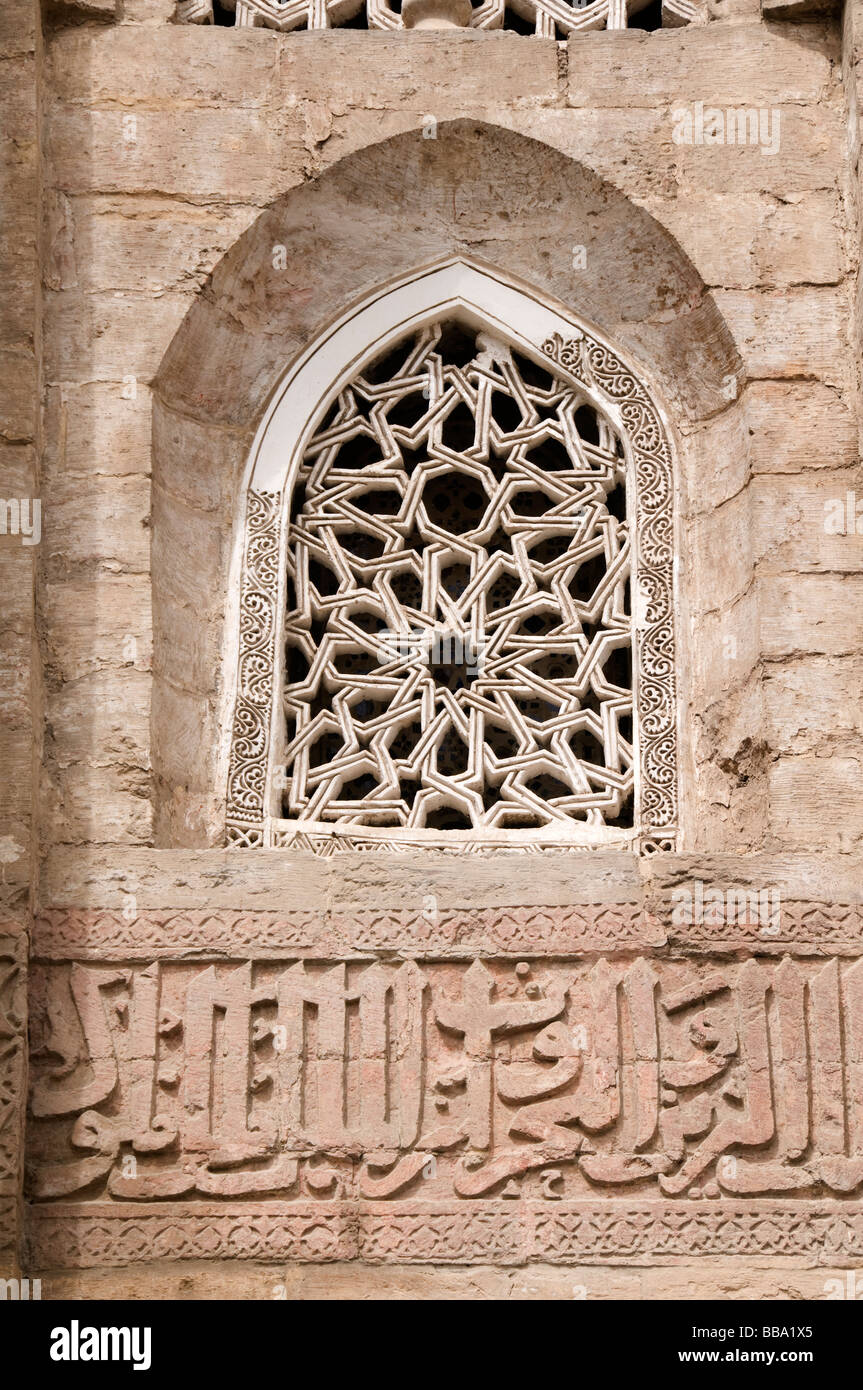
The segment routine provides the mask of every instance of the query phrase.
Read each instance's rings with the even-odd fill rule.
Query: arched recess
[[[336,848],[582,846],[677,847],[678,745],[674,626],[674,478],[669,432],[660,410],[636,372],[588,326],[488,267],[453,258],[386,286],[339,319],[291,366],[270,403],[251,450],[246,487],[248,504],[231,587],[239,596],[230,662],[235,668],[226,815],[229,844],[258,846],[292,845],[327,853]],[[515,350],[550,378],[554,425],[541,422],[542,387],[522,432],[535,444],[553,427],[555,440],[576,433],[572,418],[590,409],[606,434],[589,450],[577,436],[548,499],[560,522],[549,529],[584,555],[592,554],[591,529],[609,551],[587,622],[560,607],[552,619],[551,651],[562,659],[561,643],[573,645],[572,679],[556,681],[528,670],[537,658],[514,637],[495,644],[494,616],[479,605],[500,670],[476,670],[463,689],[436,700],[429,656],[390,649],[411,629],[391,589],[377,588],[383,557],[361,568],[368,578],[341,580],[361,586],[342,605],[350,611],[359,602],[369,617],[397,609],[397,628],[365,634],[327,605],[327,665],[332,672],[339,659],[331,650],[352,629],[377,672],[361,692],[354,676],[341,710],[345,773],[306,769],[305,729],[296,725],[292,778],[313,784],[295,817],[279,803],[286,749],[284,698],[285,613],[292,608],[301,629],[323,608],[319,594],[303,614],[296,591],[285,597],[289,575],[295,590],[310,588],[309,565],[300,565],[290,543],[298,475],[311,438],[357,372],[430,324],[458,323],[480,335],[481,365],[465,378],[476,380],[474,438],[479,438],[483,387],[499,384]],[[382,687],[396,705],[404,690],[421,745],[436,723],[452,730],[463,716],[471,766],[458,776],[446,776],[439,767],[440,737],[421,759],[430,770],[407,814],[391,748],[407,716],[391,721],[377,755],[357,739],[351,711]],[[319,489],[333,513],[319,528],[328,541],[357,508],[340,506],[370,475],[376,488],[393,479],[402,522],[391,528],[391,563],[402,566],[406,533],[420,526],[438,551],[444,531],[430,523],[427,486],[450,451],[440,445],[412,503],[401,451],[388,423],[382,428],[398,457],[354,475],[344,468]],[[492,805],[482,763],[499,759],[483,738],[492,708],[517,711],[519,694],[534,708],[546,694],[545,715],[559,732],[533,738],[524,715],[524,735],[507,757],[502,751]],[[482,502],[486,540],[503,514],[517,527],[517,487],[535,471],[528,451],[515,444],[521,463],[501,470],[497,489]],[[389,795],[354,806],[341,798],[342,782],[383,759],[389,770]],[[632,647],[632,698],[608,682],[601,664],[624,640]],[[528,550],[543,532],[525,528],[511,545],[518,582],[514,607],[533,581]],[[475,474],[453,474],[453,491],[492,475],[489,429],[471,455]],[[429,827],[422,799],[449,812],[463,799],[472,827]],[[491,543],[475,547],[468,591],[496,571],[500,559]],[[576,759],[567,741],[576,731],[595,745],[602,765],[599,788],[588,783],[596,763]],[[584,593],[584,571],[570,548],[558,557],[559,574]],[[618,523],[602,500],[614,489],[618,472],[625,478],[626,516]],[[442,386],[425,419],[433,419],[449,397],[447,420],[460,408],[457,389]],[[543,802],[532,789],[534,772],[548,773],[563,795]],[[446,660],[470,628],[470,609],[456,632],[448,632]],[[635,614],[625,600],[631,555]],[[444,361],[437,355],[429,380],[433,391]],[[593,691],[603,693],[595,711],[585,703]],[[435,596],[423,600],[427,618],[435,608]],[[322,814],[320,791],[333,792]],[[635,814],[620,816],[631,796]]]
[[[441,123],[433,142],[412,131],[355,153],[269,207],[224,256],[179,329],[154,382],[153,527],[154,662],[152,742],[158,844],[195,845],[223,842],[232,721],[238,569],[233,573],[250,448],[273,409],[285,375],[357,305],[417,276],[417,268],[466,262],[522,291],[546,314],[556,312],[570,324],[595,325],[594,335],[637,368],[675,424],[682,514],[698,505],[699,475],[707,477],[708,505],[740,491],[739,477],[713,466],[717,435],[746,441],[737,386],[744,378],[733,340],[695,268],[665,228],[598,175],[548,146],[509,130],[469,121]],[[688,635],[687,605],[715,606],[715,580],[696,552],[689,554],[679,590],[679,634]],[[727,697],[728,668],[705,673],[713,690],[697,694],[700,704]],[[729,605],[749,583],[740,566],[729,577]],[[682,704],[691,702],[688,664],[681,663]],[[683,779],[684,811],[695,781],[691,766]],[[692,762],[685,725],[680,759]]]

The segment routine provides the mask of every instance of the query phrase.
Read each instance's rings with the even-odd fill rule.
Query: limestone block
[[[3,306],[0,315],[0,342],[11,344],[27,344],[31,340],[39,274],[36,247],[38,235],[38,221],[35,204],[35,182],[25,175],[14,180],[21,197],[14,199],[7,197],[0,232],[0,254],[3,258],[4,271]],[[35,120],[33,114],[26,119]]]
[[[88,295],[79,290],[46,294],[44,309],[46,332],[45,366],[51,381],[90,382],[93,378],[112,381],[137,389],[137,383],[147,384],[155,374],[165,351],[191,303],[191,294],[175,293],[157,297],[106,292]]]
[[[757,294],[717,290],[714,297],[734,336],[749,373],[752,377],[814,377],[841,388],[848,379],[847,353],[844,346],[848,314],[846,296],[842,291],[830,288],[801,288],[785,292]]]
[[[750,852],[762,846],[766,822],[766,771],[772,754],[765,740],[762,684],[758,672],[754,672],[735,686],[728,686],[713,703],[697,708],[693,727],[693,752],[696,779],[699,785],[698,806],[710,806],[710,816],[696,815],[690,831],[695,847],[701,852],[728,851],[736,844]]]
[[[856,66],[863,58],[863,24],[859,5],[856,1],[845,8],[843,19],[843,45],[847,52],[849,64]]]
[[[807,1300],[820,1301],[835,1297],[836,1280],[842,1289],[848,1288],[848,1270],[839,1268],[803,1268],[793,1260],[774,1263],[772,1268],[744,1267],[724,1262],[722,1268],[670,1267],[643,1271],[641,1277],[641,1297],[677,1301],[709,1298],[727,1300],[760,1300],[774,1302]]]
[[[206,622],[199,611],[189,604],[183,604],[160,590],[153,614],[155,659],[154,672],[168,679],[173,685],[191,693],[210,695],[215,694],[221,667],[221,628],[217,621]]]
[[[20,501],[34,498],[37,484],[37,460],[35,448],[30,443],[6,443],[0,439],[0,493],[5,499],[16,498]],[[12,551],[20,555],[22,561],[28,560],[33,547],[23,545],[21,535],[15,535],[11,532],[0,536],[0,549]],[[35,514],[31,504],[24,519],[33,534],[32,538],[38,540],[35,529]]]
[[[109,22],[116,18],[118,9],[118,0],[54,0],[55,6],[53,17],[55,23],[74,22],[78,21],[82,18],[97,19]]]
[[[74,283],[86,291],[116,292],[124,289],[138,294],[161,295],[165,292],[199,290],[219,260],[259,215],[259,208],[231,204],[208,206],[177,199],[116,196],[79,197],[67,201],[74,245],[83,248]]]
[[[27,998],[26,940],[15,929],[9,913],[4,911],[0,915],[3,935],[0,939],[0,1013],[4,1020],[4,1044],[0,1066],[0,1198],[0,1267],[5,1271],[15,1268],[20,1247],[19,1208],[23,1167],[25,1097],[26,1087],[26,1036]]]
[[[859,848],[863,837],[863,809],[859,793],[862,764],[858,757],[804,755],[781,759],[772,766],[770,778],[770,822],[774,836],[789,847],[799,849],[812,844],[849,853]]]
[[[756,237],[754,251],[762,283],[783,286],[802,284],[837,284],[849,268],[849,260],[843,241],[844,216],[838,193],[825,190],[811,193],[787,203],[774,203]]]
[[[749,432],[749,449],[753,472],[790,474],[811,469],[839,469],[853,465],[858,457],[856,420],[848,403],[836,390],[819,382],[779,382],[762,380],[749,382],[746,389],[745,406]]]
[[[57,1271],[42,1279],[42,1300],[247,1300],[330,1301],[381,1300],[483,1301],[584,1300],[589,1304],[598,1300],[760,1300],[773,1302],[827,1299],[836,1286],[847,1288],[849,1270],[836,1267],[804,1268],[792,1258],[774,1260],[766,1266],[724,1260],[718,1266],[703,1258],[697,1262],[628,1270],[602,1263],[556,1267],[538,1262],[520,1268],[395,1265],[372,1265],[359,1261],[267,1266],[229,1260],[208,1264],[185,1260],[179,1270],[175,1263],[156,1262],[131,1268]]]
[[[34,54],[40,21],[39,8],[34,0],[8,0],[0,11],[0,57],[21,57],[25,58]]]
[[[35,190],[38,159],[38,144],[36,110],[35,69],[31,62],[22,63],[12,61],[4,62],[0,74],[0,98],[4,111],[4,122],[0,137],[0,155],[7,178],[13,175],[21,192],[27,185]]]
[[[671,196],[655,198],[650,209],[675,236],[690,257],[708,286],[744,289],[756,286],[760,280],[755,251],[755,244],[771,203],[755,192],[744,195],[704,190],[697,204],[677,198],[675,185]]]
[[[742,685],[757,666],[761,656],[761,640],[759,628],[759,601],[755,585],[743,591],[739,599],[727,608],[699,614],[693,626],[693,635],[689,644],[692,666],[690,687],[698,704],[711,704]]]
[[[506,876],[501,873],[501,864],[453,862],[453,856],[428,854],[423,863],[398,855],[387,859],[386,865],[370,863],[366,854],[340,856],[329,887],[333,907],[347,912],[361,906],[368,909],[410,908],[421,920],[427,894],[440,905],[488,907],[571,902],[619,902],[637,895],[638,862],[626,855],[596,852],[591,857],[580,882],[574,883],[564,855],[544,854],[542,876],[521,855],[508,860]]]
[[[776,658],[809,653],[833,656],[852,656],[863,648],[863,576],[852,573],[829,574],[788,574],[766,575],[759,579],[761,615],[761,638],[766,656]]]
[[[185,198],[214,198],[228,203],[267,202],[300,178],[305,152],[298,140],[285,140],[272,117],[253,109],[236,110],[227,122],[222,110],[211,108],[187,110],[88,109],[72,103],[56,103],[47,114],[48,151],[54,183],[67,192],[151,194],[160,191]]]
[[[176,498],[199,511],[220,513],[228,525],[232,523],[251,440],[251,434],[245,430],[232,430],[194,419],[167,408],[157,400],[153,420],[153,455],[165,462],[157,481],[166,494]]]
[[[568,99],[571,105],[591,108],[615,106],[653,108],[699,100],[707,106],[822,101],[832,87],[832,45],[826,29],[806,45],[797,44],[792,36],[771,31],[756,23],[731,26],[696,26],[647,32],[634,29],[622,33],[590,32],[569,37]]]
[[[152,642],[150,585],[147,575],[120,575],[45,585],[41,599],[48,649],[45,656],[46,668],[56,680],[74,682],[109,667],[145,671],[149,668]],[[147,691],[138,689],[137,699]]]
[[[764,699],[772,746],[782,754],[831,756],[830,754],[857,751],[863,727],[863,658],[832,659],[813,657],[769,665],[765,672]]]
[[[739,403],[729,403],[726,409],[704,422],[687,437],[681,453],[684,479],[683,516],[692,516],[711,511],[734,497],[746,484],[750,475],[750,438],[745,414]],[[735,384],[729,373],[729,389],[733,390]]]
[[[0,900],[3,912],[4,929],[7,933],[24,935],[31,922],[31,900],[30,896],[32,864],[28,847],[33,843],[34,824],[31,768],[23,761],[18,764],[15,751],[20,747],[22,754],[26,754],[26,738],[10,740],[8,746],[10,757],[4,765],[9,767],[12,778],[4,798],[6,803],[0,816],[0,843],[3,847],[5,873],[0,883]],[[4,740],[4,761],[7,746]]]
[[[45,250],[42,269],[42,282],[47,288],[57,290],[75,288],[78,284],[75,254],[72,204],[65,194],[55,189],[47,189],[44,196],[43,217],[43,239]]]
[[[0,404],[0,437],[7,442],[18,442],[31,440],[35,437],[38,406],[35,372],[35,359],[31,347],[0,347],[0,369],[4,387]]]
[[[160,775],[170,783],[188,784],[190,768],[206,770],[214,757],[218,746],[212,708],[207,700],[180,690],[157,678],[152,686],[153,759],[160,769]]]
[[[553,40],[533,39],[528,63],[518,35],[508,32],[463,31],[414,33],[406,44],[403,35],[333,29],[325,32],[298,32],[278,36],[280,103],[319,99],[330,89],[333,70],[341,75],[332,106],[342,111],[352,106],[384,111],[404,109],[440,118],[448,114],[465,114],[481,93],[510,108],[557,100],[558,92],[557,46]]]
[[[47,53],[52,91],[60,101],[96,106],[116,105],[137,110],[156,110],[161,107],[220,108],[226,111],[269,106],[275,95],[277,50],[272,37],[251,29],[187,26],[136,28],[123,25],[106,31],[68,29],[51,42]]]
[[[763,155],[758,147],[734,144],[704,146],[673,143],[675,101],[661,108],[553,109],[524,109],[511,114],[501,113],[505,124],[544,142],[613,180],[626,192],[660,214],[662,201],[675,197],[685,198],[691,216],[702,216],[699,199],[715,195],[719,189],[735,188],[739,196],[769,194],[781,198],[824,188],[824,166],[837,167],[842,163],[847,135],[841,114],[830,106],[791,105],[780,108],[780,145],[776,155]],[[348,145],[337,121],[333,136],[322,148],[327,158]]]
[[[221,611],[221,584],[215,593],[212,587],[212,578],[224,575],[230,538],[218,517],[192,508],[155,488],[154,493],[154,518],[153,569],[155,597],[158,601],[163,595],[178,604],[188,606],[200,619],[205,619],[216,610]]]
[[[673,888],[687,882],[701,881],[705,885],[726,889],[731,883],[746,888],[761,888],[769,884],[778,889],[789,913],[793,902],[817,901],[825,895],[837,903],[851,904],[863,901],[863,892],[856,857],[820,850],[815,852],[786,850],[736,855],[711,852],[652,856],[642,869],[648,903],[652,911],[660,913],[673,906]],[[762,936],[762,945],[770,938]],[[801,940],[807,935],[803,929]]]
[[[711,13],[711,17],[724,23],[749,23],[760,14],[760,0],[715,0]]]
[[[183,908],[241,905],[244,900],[262,910],[275,905],[281,895],[285,910],[325,911],[330,868],[323,860],[289,851],[267,851],[248,857],[222,849],[207,851],[161,849],[157,855],[147,850],[131,850],[119,860],[113,851],[87,846],[73,850],[56,847],[50,850],[42,866],[40,889],[43,902],[68,907],[122,909],[124,888],[129,875],[138,883],[137,900],[141,911],[171,902]]]
[[[753,482],[753,542],[760,574],[780,570],[804,572],[823,570],[855,572],[861,569],[860,533],[849,527],[847,534],[836,533],[837,519],[841,514],[843,526],[853,522],[857,499],[863,499],[860,467],[836,472],[824,470],[814,474],[800,474],[790,483],[788,479],[777,475],[761,475]]]
[[[157,910],[169,903],[178,908],[221,907],[314,912],[320,920],[333,892],[333,905],[345,909],[395,909],[407,899],[418,904],[417,919],[422,922],[423,897],[429,892],[459,907],[500,908],[581,903],[619,903],[638,899],[640,862],[633,855],[595,851],[580,858],[580,875],[573,877],[571,854],[543,854],[541,876],[529,856],[507,856],[505,876],[498,861],[469,856],[454,862],[453,856],[432,851],[391,855],[341,854],[336,861],[289,849],[259,851],[246,855],[234,850],[162,850],[157,856],[142,850],[121,857],[85,848],[74,853],[54,850],[44,860],[41,890],[43,902],[68,906],[123,908],[120,885],[128,872],[140,880],[139,907]],[[733,872],[734,859],[727,861],[727,872]]]
[[[174,1262],[158,1262],[138,1268],[138,1283],[134,1282],[127,1270],[70,1271],[43,1277],[42,1300],[63,1300],[67,1298],[112,1300],[125,1298],[154,1301],[164,1298],[179,1301],[231,1299],[239,1301],[254,1300],[271,1300],[279,1296],[290,1273],[282,1265],[238,1265],[231,1262],[204,1265],[183,1263],[181,1268]]]
[[[122,23],[153,24],[161,25],[173,18],[176,9],[175,0],[123,0]]]
[[[761,0],[761,8],[765,19],[776,20],[795,20],[817,18],[834,13],[836,8],[836,0]]]
[[[691,576],[691,601],[693,612],[698,614],[728,609],[751,583],[753,568],[750,535],[750,496],[745,489],[714,510],[698,516],[688,523],[683,544],[688,558],[688,571]]]
[[[29,717],[31,697],[30,682],[31,678],[30,663],[30,633],[14,634],[7,630],[4,634],[3,648],[0,654],[0,668],[3,684],[0,690],[0,712],[10,737],[14,737],[20,754],[22,734],[25,738],[29,730]],[[8,750],[10,757],[7,767],[11,770],[14,762],[16,770],[20,771],[27,764],[11,758],[11,744]]]
[[[8,905],[15,904],[22,914],[28,913],[29,886],[32,868],[29,853],[34,827],[33,809],[32,744],[32,726],[29,717],[24,723],[8,724],[3,732],[2,757],[7,780],[3,801],[0,836],[10,858],[5,867],[5,875],[0,884],[0,899]],[[13,707],[7,718],[19,719],[19,712]]]
[[[26,550],[21,546],[19,538],[3,537],[0,541],[0,591],[4,598],[2,614],[0,618],[0,631],[14,633],[22,637],[30,634],[34,605],[32,581],[33,547]]]
[[[667,148],[677,185],[687,197],[694,197],[702,190],[714,190],[718,186],[738,188],[742,192],[765,192],[781,198],[824,188],[824,161],[842,160],[842,147],[846,138],[840,113],[829,106],[815,107],[800,104],[767,108],[771,113],[767,126],[768,138],[775,130],[779,136],[777,153],[764,153],[760,146],[729,144],[710,146],[675,144],[671,141],[671,107],[660,131],[663,155]]]
[[[56,578],[76,570],[89,572],[93,576],[99,573],[146,573],[149,569],[149,486],[147,480],[134,475],[96,479],[73,478],[55,486],[50,504],[43,508],[43,533],[42,554],[49,578]]]
[[[43,469],[50,484],[68,475],[86,475],[92,480],[98,475],[148,475],[151,467],[151,395],[144,382],[130,378],[124,381],[64,383],[47,387],[45,396]],[[88,486],[82,478],[80,486]]]
[[[172,342],[157,379],[157,393],[161,401],[176,413],[189,413],[206,421],[252,432],[256,428],[269,396],[286,361],[300,348],[301,338],[286,333],[277,347],[267,338],[257,333],[244,341],[246,350],[241,354],[237,351],[240,340],[237,324],[230,315],[222,312],[208,299],[199,298],[195,302],[194,324],[188,317]],[[201,352],[201,341],[207,342],[207,352]],[[160,466],[154,463],[158,478]]]
[[[152,842],[158,848],[196,846],[201,847],[220,846],[224,839],[224,801],[212,791],[183,787],[165,788],[157,772],[154,782],[158,798],[154,809]]]
[[[657,201],[651,210],[672,230],[697,266],[708,285],[732,289],[787,286],[798,284],[836,284],[848,268],[848,256],[844,240],[844,215],[835,191],[819,191],[791,195],[788,205],[752,191],[746,194],[718,192],[704,188],[696,204],[673,196]]]
[[[147,673],[130,668],[120,670],[102,670],[48,691],[46,695],[46,720],[52,733],[46,743],[46,758],[54,760],[64,769],[82,761],[118,774],[146,768],[149,739],[149,699],[150,683]]]
[[[114,845],[129,846],[148,843],[151,837],[152,815],[149,772],[135,768],[101,768],[79,765],[65,770],[49,766],[44,769],[41,791],[41,822],[44,832],[53,842],[79,845],[108,843]]]

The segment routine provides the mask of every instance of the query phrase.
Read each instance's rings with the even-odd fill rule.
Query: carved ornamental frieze
[[[466,955],[330,954],[329,937],[296,919],[296,950],[192,959],[125,947],[126,960],[61,959],[32,967],[32,1090],[28,1152],[32,1240],[60,1266],[170,1257],[409,1260],[654,1259],[670,1254],[802,1254],[824,1260],[863,1255],[863,958],[860,907],[845,907],[843,954],[826,957],[814,943],[793,955],[780,944],[789,928],[755,913],[764,948],[723,955],[702,947],[683,959],[666,945],[650,951],[646,937],[669,941],[660,922],[630,910],[601,905],[578,909],[589,925],[608,913],[606,952],[561,953],[548,928],[556,910],[536,910],[535,954]],[[86,935],[87,915],[56,912],[39,922],[36,945],[64,956],[62,927]],[[186,914],[187,946],[201,942],[202,915]],[[109,955],[105,915],[89,928]],[[815,920],[816,904],[792,912],[795,921]],[[334,928],[349,937],[357,927],[342,919]]]

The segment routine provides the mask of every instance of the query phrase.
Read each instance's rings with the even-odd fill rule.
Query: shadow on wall
[[[154,619],[154,679],[151,726],[157,845],[198,847],[221,842],[224,830],[225,676],[229,567],[236,522],[243,512],[243,474],[252,438],[271,394],[294,358],[352,304],[383,285],[453,255],[478,260],[587,320],[646,373],[673,422],[680,461],[679,501],[682,523],[700,510],[694,482],[706,449],[716,452],[718,432],[746,450],[739,391],[743,371],[731,335],[695,268],[668,231],[614,187],[549,146],[504,129],[466,120],[440,124],[431,140],[414,131],[362,150],[275,202],[225,255],[184,320],[154,381],[152,578]],[[696,545],[685,561],[684,610],[692,614],[716,610],[715,569]],[[695,689],[683,646],[682,704],[702,709],[738,696],[726,689],[728,673],[699,664]],[[737,565],[719,605],[734,603],[751,581],[751,550],[744,545]],[[714,559],[724,551],[716,526],[704,539]],[[684,746],[683,779],[694,785]]]

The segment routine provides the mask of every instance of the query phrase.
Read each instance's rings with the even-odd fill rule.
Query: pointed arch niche
[[[644,375],[590,327],[551,301],[478,262],[455,257],[387,284],[330,325],[288,370],[272,396],[251,449],[233,561],[227,659],[233,678],[226,814],[228,844],[315,850],[442,848],[466,851],[603,846],[674,849],[678,823],[678,714],[675,677],[674,467],[669,428]]]

